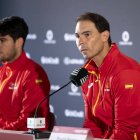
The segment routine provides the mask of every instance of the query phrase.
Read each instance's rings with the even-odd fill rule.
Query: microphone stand
[[[43,131],[36,129],[29,129],[27,133],[25,134],[31,134],[35,135],[35,138],[49,138],[51,132],[47,131]],[[40,106],[45,100],[59,91],[64,88],[72,82],[70,81],[64,85],[57,90],[50,94],[48,95],[50,96],[47,96],[41,100],[41,101],[37,106],[35,110],[34,119],[38,117],[37,114],[38,110]]]
[[[37,106],[35,111],[34,118],[37,118],[37,113],[38,109],[43,102],[48,98],[53,95],[59,91],[64,88],[72,82],[70,80],[69,82],[61,87],[57,90],[50,94],[48,95],[50,96],[47,96],[43,99],[42,100]]]

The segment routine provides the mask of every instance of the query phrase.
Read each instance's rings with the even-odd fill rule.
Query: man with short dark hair
[[[27,58],[24,50],[24,46],[28,32],[28,27],[24,19],[16,16],[11,16],[0,20],[0,61],[2,62],[2,66],[0,68],[0,129],[17,130],[27,130],[27,117],[34,117],[35,109],[40,102],[44,97],[49,95],[50,87],[50,83],[47,75],[41,66],[36,63],[30,59]],[[39,109],[38,117],[46,117],[46,130],[49,126],[49,112],[50,114],[49,105],[49,99],[42,103]]]
[[[94,137],[100,138],[104,138],[118,140],[132,140],[136,139],[138,131],[137,131],[140,126],[140,69],[139,65],[136,61],[120,52],[116,43],[112,43],[110,35],[110,29],[108,21],[102,16],[96,13],[85,13],[77,18],[75,31],[76,39],[76,43],[79,50],[83,56],[87,61],[84,66],[89,72],[89,77],[85,84],[83,84],[82,88],[85,106],[85,118],[84,127],[90,128],[92,132]]]

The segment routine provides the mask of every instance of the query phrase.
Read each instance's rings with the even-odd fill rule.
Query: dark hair
[[[110,32],[110,26],[108,21],[102,16],[96,13],[92,13],[88,12],[86,13],[81,15],[77,18],[76,23],[83,20],[88,20],[94,23],[96,28],[97,28],[98,32],[102,33],[103,32],[106,30]],[[109,36],[108,42],[111,47],[112,40],[111,42],[111,37]]]
[[[29,31],[28,29],[28,25],[26,23],[23,18],[16,16],[9,16],[11,17],[7,17],[0,20],[0,36],[10,35],[13,39],[15,42],[18,38],[22,37],[24,41],[25,42],[27,35]]]

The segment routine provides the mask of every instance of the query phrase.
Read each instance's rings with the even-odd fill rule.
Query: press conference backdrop
[[[46,71],[49,77],[51,84],[51,92],[53,92],[69,81],[69,75],[74,69],[82,66],[84,62],[83,58],[76,47],[75,42],[75,38],[74,34],[76,17],[85,12],[95,12],[99,13],[103,15],[107,18],[110,23],[112,40],[118,44],[120,49],[126,54],[132,57],[140,63],[140,47],[139,43],[140,39],[139,35],[140,31],[140,15],[140,0],[131,1],[133,0],[116,0],[118,1],[110,0],[0,0],[0,18],[7,17],[5,16],[15,15],[23,17],[29,25],[30,33],[28,34],[27,41],[25,45],[25,50],[28,56],[33,59],[38,63],[41,64]],[[84,117],[84,107],[80,88],[75,87],[75,86],[71,84],[56,94],[51,97],[50,101],[50,105],[51,111],[55,113],[56,117],[56,121],[57,125],[70,126],[74,126],[81,127]]]

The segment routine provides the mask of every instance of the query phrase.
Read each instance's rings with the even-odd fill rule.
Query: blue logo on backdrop
[[[28,34],[27,37],[28,40],[36,40],[37,39],[37,35],[35,34]]]
[[[53,39],[53,35],[54,37],[53,32],[52,30],[48,30],[46,33],[46,39],[44,41],[45,44],[56,44],[56,40]]]
[[[84,116],[84,111],[80,111],[74,110],[66,109],[65,108],[64,113],[66,117],[70,117],[83,118]]]
[[[64,39],[66,42],[69,41],[75,41],[76,40],[75,35],[76,34],[65,33],[64,35]]]
[[[81,96],[81,93],[79,92],[78,91],[79,88],[77,87],[73,84],[71,84],[70,88],[71,86],[71,91],[68,92],[68,95],[73,96]]]
[[[60,63],[60,59],[58,57],[52,58],[54,57],[49,57],[41,56],[41,64],[46,64],[55,65],[59,65]]]
[[[78,59],[74,58],[64,57],[63,61],[65,65],[75,65],[73,64],[78,65],[83,65],[84,63],[84,59]]]
[[[59,89],[61,87],[58,85],[51,85],[51,90],[54,90],[55,91]]]
[[[130,37],[130,35],[128,31],[123,31],[122,34],[122,41],[119,42],[119,45],[127,45],[132,46],[133,44],[133,42],[128,40],[131,38]]]

